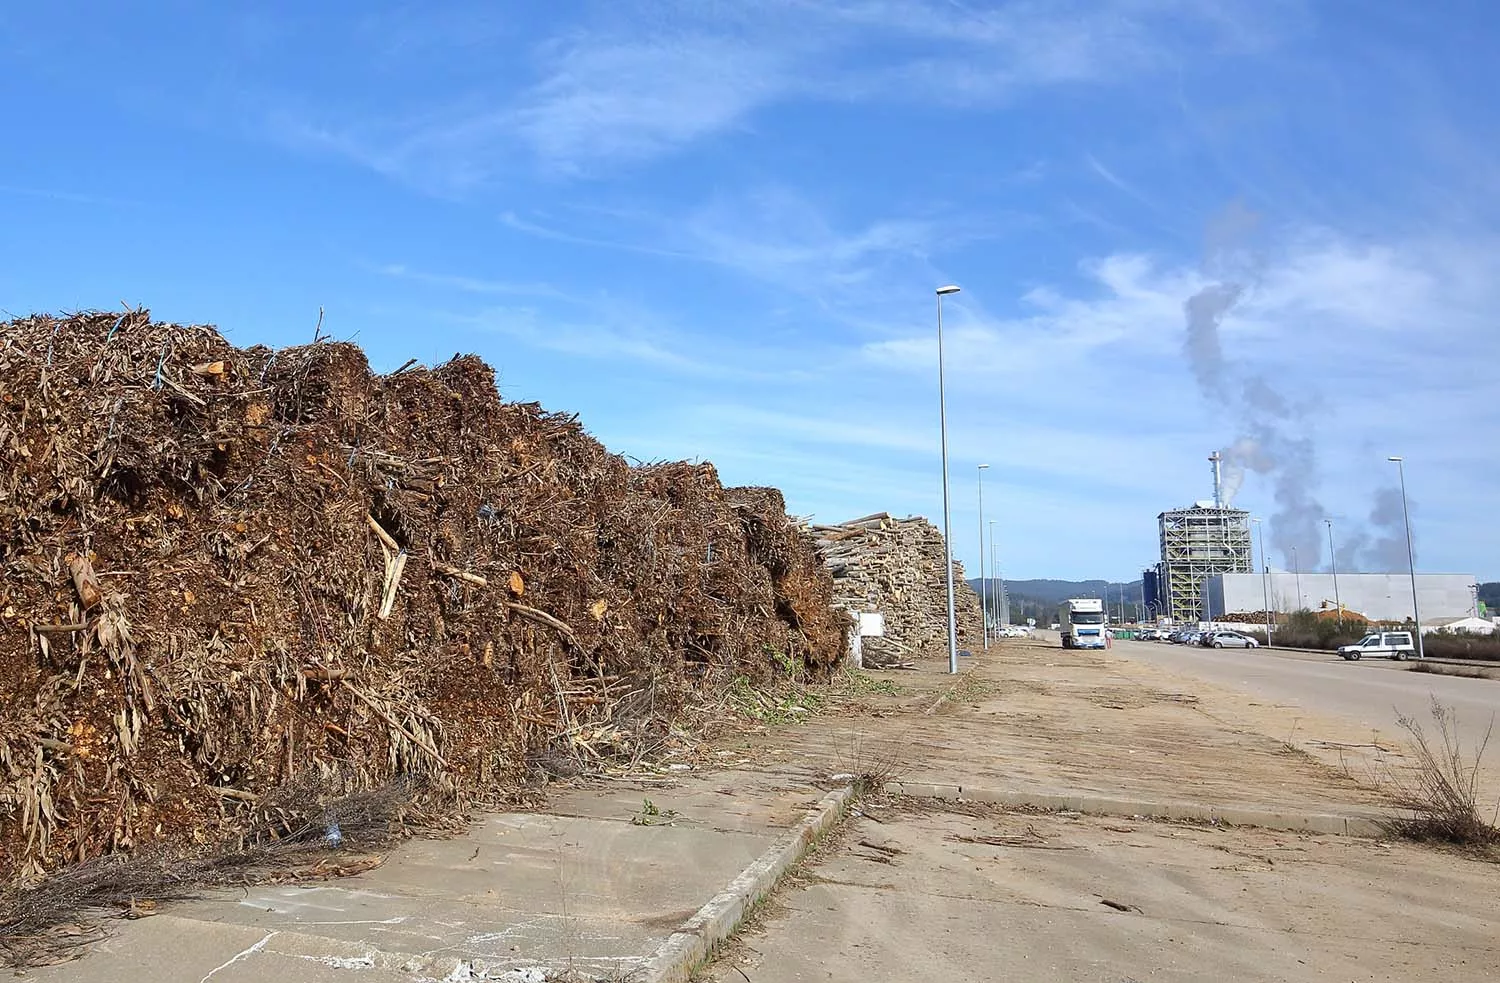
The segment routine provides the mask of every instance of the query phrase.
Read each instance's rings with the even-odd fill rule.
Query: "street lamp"
[[[1397,464],[1403,503],[1403,511],[1408,550],[1409,568],[1412,588],[1415,631],[1417,638],[1417,651],[1419,660],[1425,658],[1425,653],[1420,619],[1414,563],[1414,552],[1410,519],[1404,476],[1404,458],[1400,456],[1390,456],[1387,461]]]
[[[983,635],[983,648],[988,651],[990,634],[989,627],[988,588],[985,570],[985,531],[982,487],[983,471],[989,468],[989,464],[978,464],[978,473],[979,544]]]
[[[1291,550],[1293,560],[1295,583],[1297,594],[1297,611],[1303,610],[1306,607],[1300,583],[1300,563],[1297,549],[1294,545]]]
[[[1260,531],[1258,536],[1262,571],[1263,599],[1263,611],[1266,621],[1266,644],[1269,649],[1272,645],[1271,611],[1269,604],[1268,569],[1265,563],[1264,532],[1261,519],[1252,517],[1251,522]]]
[[[1325,518],[1324,522],[1327,527],[1329,540],[1330,554],[1330,559],[1337,612],[1337,622],[1341,633],[1343,629],[1342,607],[1338,584],[1338,575],[1332,525],[1331,519]]]
[[[957,674],[958,667],[952,549],[947,437],[942,318],[942,300],[944,296],[958,293],[961,289],[955,285],[947,285],[936,288],[937,306],[937,333],[939,370],[940,430],[944,521],[943,530],[945,544],[949,670],[950,674]]]
[[[1005,598],[1002,578],[998,593],[991,596],[991,600],[995,610],[995,621],[997,628],[1007,623],[1008,619],[1003,617],[1005,605]],[[998,565],[996,551],[995,530],[996,520],[991,519],[988,524],[989,530],[989,570],[998,575]]]

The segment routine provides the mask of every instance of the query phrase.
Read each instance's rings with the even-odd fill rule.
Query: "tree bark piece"
[[[97,576],[87,556],[75,553],[68,555],[66,560],[76,590],[83,608],[87,610],[97,606],[103,599],[102,589]]]

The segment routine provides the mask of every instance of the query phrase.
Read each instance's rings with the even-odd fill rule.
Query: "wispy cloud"
[[[1099,160],[1092,154],[1085,154],[1085,160],[1090,169],[1104,181],[1129,197],[1147,205],[1154,206],[1153,200],[1133,184],[1123,179]]]
[[[1224,335],[1274,357],[1316,346],[1340,353],[1329,369],[1335,374],[1373,359],[1399,374],[1408,374],[1414,361],[1443,360],[1455,345],[1484,344],[1488,312],[1500,302],[1500,261],[1492,244],[1480,239],[1359,243],[1325,230],[1309,230],[1292,236],[1264,261],[1243,302],[1223,324]],[[1093,357],[1098,349],[1122,345],[1139,354],[1171,355],[1180,344],[1184,301],[1210,281],[1194,266],[1166,264],[1148,255],[1124,253],[1082,263],[1087,293],[1040,285],[1021,297],[1022,316],[993,317],[966,294],[954,299],[950,355],[955,373],[980,375],[1002,367],[1042,367],[1059,359]],[[862,350],[871,361],[891,367],[927,368],[935,364],[935,341],[925,333],[869,343]],[[1420,332],[1429,341],[1403,365],[1390,362],[1386,345],[1375,336]]]
[[[694,254],[645,242],[570,231],[559,226],[520,216],[513,211],[505,211],[499,217],[501,224],[517,232],[537,238],[574,245],[685,259],[698,259]],[[653,216],[646,219],[651,231],[659,231],[660,220]]]
[[[1109,84],[1166,66],[1183,39],[1231,53],[1255,16],[1250,5],[1221,0],[1113,0],[1087,4],[1019,0],[987,8],[930,0],[841,3],[781,0],[745,7],[638,0],[598,7],[594,18],[542,39],[517,63],[515,30],[500,31],[485,23],[469,37],[451,28],[467,19],[453,16],[394,53],[422,52],[428,60],[394,65],[427,72],[437,64],[454,88],[430,94],[426,109],[325,123],[283,110],[269,115],[268,129],[286,143],[351,157],[383,173],[441,193],[465,193],[523,165],[548,176],[581,177],[673,153],[707,138],[753,129],[759,111],[787,101],[985,104],[1008,101],[1031,89],[1067,84]],[[500,57],[532,75],[524,84],[483,85],[481,74],[432,61],[442,53],[461,66]]]
[[[771,185],[715,196],[704,204],[679,210],[617,211],[579,215],[576,229],[504,213],[501,222],[515,231],[546,240],[673,259],[718,267],[805,304],[809,303],[847,325],[882,323],[876,312],[887,309],[891,296],[917,296],[928,288],[927,281],[937,276],[930,258],[935,249],[952,250],[975,243],[986,236],[977,223],[944,215],[895,216],[855,222],[835,222],[818,202],[785,186]],[[610,234],[591,232],[592,223],[606,224]]]
[[[402,264],[386,264],[375,269],[383,276],[428,286],[474,294],[527,296],[563,300],[572,300],[566,292],[544,283],[525,283],[481,278],[459,275],[434,273],[411,269]]]
[[[139,207],[141,202],[107,196],[53,189],[0,184],[0,195],[6,195],[63,202],[75,204],[98,205],[117,207]]]
[[[684,356],[665,343],[659,332],[616,312],[605,318],[562,319],[543,316],[537,308],[516,306],[491,306],[470,314],[447,313],[446,320],[475,330],[503,335],[532,347],[578,357],[607,361],[625,359],[698,376],[713,373],[713,365]]]
[[[658,312],[628,298],[596,290],[577,292],[549,284],[519,283],[473,276],[420,271],[398,263],[375,268],[386,279],[420,287],[439,300],[424,299],[425,317],[480,333],[502,336],[536,350],[605,363],[629,362],[682,377],[784,385],[807,381],[812,375],[807,369],[788,363],[789,353],[783,349],[752,347],[732,337],[716,338],[682,330]],[[466,305],[456,298],[479,296],[528,298],[530,303]]]
[[[546,78],[523,95],[506,125],[545,164],[583,173],[591,161],[628,162],[649,158],[740,124],[750,111],[783,95],[795,80],[796,51],[755,45],[734,37],[691,33],[630,37],[583,35],[548,43],[539,59],[548,65]]]

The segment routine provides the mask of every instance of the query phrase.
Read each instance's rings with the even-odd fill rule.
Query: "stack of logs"
[[[809,532],[834,579],[834,603],[853,612],[882,612],[885,634],[882,641],[866,640],[866,651],[884,653],[891,649],[905,657],[947,648],[947,589],[944,575],[945,545],[941,532],[924,517],[894,518],[885,512],[834,525],[810,525]],[[965,581],[961,563],[954,561],[955,609],[959,646],[976,644],[982,636],[982,618],[979,597]]]

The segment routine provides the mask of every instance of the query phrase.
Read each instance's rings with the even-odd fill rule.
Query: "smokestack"
[[[1215,507],[1220,509],[1224,508],[1222,489],[1222,473],[1221,466],[1223,458],[1220,452],[1216,451],[1207,458],[1213,465],[1213,499]]]

